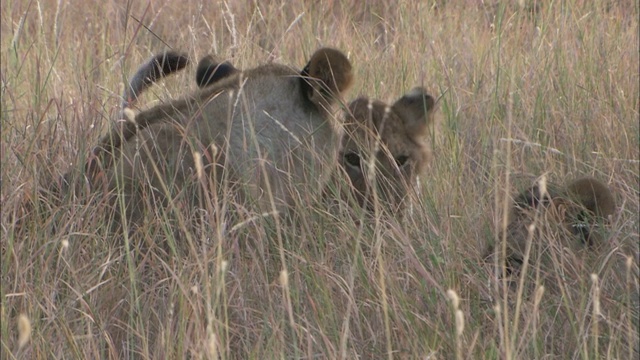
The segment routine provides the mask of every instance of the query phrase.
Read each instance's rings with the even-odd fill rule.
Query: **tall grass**
[[[0,29],[2,203],[0,348],[3,358],[186,358],[379,358],[595,358],[638,358],[639,284],[640,72],[637,1],[479,2],[423,2],[317,1],[217,2],[15,1],[3,0]],[[37,197],[39,187],[82,165],[89,149],[113,122],[124,80],[149,56],[168,47],[188,52],[194,59],[212,52],[242,68],[273,60],[299,66],[320,46],[334,46],[349,54],[357,75],[352,97],[363,94],[390,102],[418,84],[439,96],[439,132],[433,139],[433,160],[421,180],[420,194],[405,217],[373,216],[342,206],[329,208],[319,199],[307,199],[297,212],[295,226],[285,222],[275,226],[272,217],[249,214],[230,223],[220,216],[232,205],[232,197],[201,197],[208,219],[189,209],[158,209],[141,230],[121,240],[112,236],[98,196],[88,205],[69,194],[56,209]],[[493,266],[482,260],[488,244],[498,241],[508,196],[543,174],[553,183],[589,174],[609,183],[619,204],[603,249],[573,257],[559,250],[550,262],[532,263],[515,286],[497,279]],[[167,101],[195,89],[192,67],[150,89],[139,104]],[[36,202],[35,215],[14,223],[26,199]],[[203,180],[202,194],[210,194],[210,184]]]

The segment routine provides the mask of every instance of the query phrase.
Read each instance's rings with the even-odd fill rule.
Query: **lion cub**
[[[341,120],[334,115],[334,106],[352,83],[353,75],[350,61],[338,50],[323,47],[314,53],[303,70],[298,71],[286,66],[272,63],[241,71],[234,68],[211,84],[183,98],[142,111],[132,119],[103,138],[94,151],[94,159],[86,166],[92,187],[105,187],[126,197],[127,217],[135,223],[149,210],[148,204],[158,202],[166,205],[170,200],[185,199],[197,206],[204,191],[212,190],[202,184],[202,175],[214,179],[217,188],[233,189],[241,208],[262,212],[282,212],[294,206],[300,194],[312,195],[323,187],[333,169],[341,141]],[[181,68],[186,57],[175,52],[157,56],[139,69],[131,84],[125,100],[126,105],[155,80]],[[159,66],[160,59],[176,63],[172,66]],[[107,183],[99,183],[99,178],[106,178]]]
[[[388,210],[394,213],[405,208],[407,198],[417,186],[417,179],[424,171],[430,159],[431,149],[428,141],[434,120],[435,99],[422,88],[417,87],[395,101],[392,105],[362,97],[351,102],[346,115],[345,132],[339,157],[339,164],[349,178],[356,199],[361,206],[371,209],[375,206],[376,199]]]
[[[584,177],[573,181],[564,187],[553,184],[546,185],[546,190],[542,190],[540,185],[536,184],[522,192],[515,198],[508,217],[508,224],[506,230],[507,251],[506,264],[508,274],[517,271],[523,264],[528,238],[535,242],[531,248],[540,245],[542,251],[554,248],[558,246],[576,251],[586,247],[596,247],[604,242],[600,227],[606,224],[610,216],[614,214],[616,207],[614,198],[608,186],[595,178]],[[533,233],[529,233],[530,224],[536,224]],[[540,256],[532,251],[532,259]],[[491,248],[489,252],[490,256],[494,254],[495,249]]]

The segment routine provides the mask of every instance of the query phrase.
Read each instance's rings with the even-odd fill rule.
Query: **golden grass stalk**
[[[17,319],[18,343],[18,349],[22,349],[29,341],[31,337],[32,329],[30,320],[26,314],[20,314]]]

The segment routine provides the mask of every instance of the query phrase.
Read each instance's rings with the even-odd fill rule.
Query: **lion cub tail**
[[[135,104],[135,103],[142,92],[159,80],[169,75],[181,70],[187,66],[189,62],[189,58],[186,54],[169,50],[154,56],[145,63],[139,67],[137,71],[131,79],[124,92],[123,97],[122,110]]]
[[[186,54],[169,50],[156,55],[140,66],[126,87],[123,96],[123,100],[119,116],[119,120],[124,120],[114,126],[110,132],[101,139],[93,151],[93,159],[89,159],[87,163],[86,170],[91,173],[96,165],[96,160],[102,158],[104,154],[110,154],[113,150],[118,148],[137,133],[137,125],[135,121],[135,116],[130,109],[136,102],[139,96],[148,88],[159,80],[184,68],[188,65],[189,59]]]

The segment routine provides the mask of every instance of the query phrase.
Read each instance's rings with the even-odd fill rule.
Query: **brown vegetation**
[[[2,354],[24,358],[345,358],[593,358],[630,359],[638,357],[639,287],[639,91],[638,2],[598,2],[578,0],[538,3],[441,2],[276,1],[262,2],[137,2],[126,6],[114,1],[91,1],[80,4],[43,0],[3,3],[0,25],[2,204],[0,342]],[[438,133],[427,138],[435,154],[424,170],[403,218],[379,216],[342,204],[330,208],[314,195],[322,189],[304,185],[296,197],[295,223],[286,222],[238,202],[233,188],[213,186],[217,181],[196,182],[193,191],[222,190],[219,197],[198,196],[195,208],[167,181],[172,201],[145,214],[136,231],[114,238],[110,227],[126,218],[111,219],[100,192],[86,200],[73,191],[59,199],[39,198],[37,190],[71,170],[81,175],[93,147],[119,117],[122,85],[148,57],[168,48],[187,52],[191,60],[211,53],[245,70],[260,64],[303,64],[323,45],[342,49],[353,66],[355,83],[351,92],[390,104],[407,90],[419,85],[437,98]],[[561,188],[571,180],[587,176],[601,180],[614,194],[616,208],[607,225],[596,227],[600,245],[568,248],[573,235],[562,222],[540,221],[558,215],[547,208],[531,212],[537,235],[546,237],[530,245],[551,244],[539,261],[528,261],[516,277],[503,276],[502,259],[487,265],[483,257],[490,242],[502,249],[514,193],[529,187],[542,175]],[[208,93],[193,81],[193,68],[151,86],[138,100],[140,115],[167,108],[185,95]],[[33,215],[17,229],[14,219],[28,197],[34,202]],[[339,193],[346,184],[329,182],[329,190]],[[127,200],[118,196],[115,207]]]

